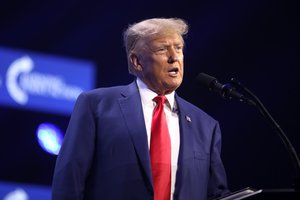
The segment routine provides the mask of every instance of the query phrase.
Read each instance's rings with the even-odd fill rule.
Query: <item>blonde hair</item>
[[[151,18],[153,19],[148,19],[131,25],[125,30],[123,34],[123,38],[127,56],[128,62],[128,67],[129,73],[133,74],[132,73],[131,69],[131,65],[129,61],[129,57],[137,42],[141,39],[147,38],[156,34],[162,34],[172,32],[178,33],[182,37],[187,34],[188,30],[188,26],[186,22],[184,20],[177,18]]]

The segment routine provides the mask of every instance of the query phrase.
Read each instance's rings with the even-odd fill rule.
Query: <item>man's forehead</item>
[[[157,34],[146,37],[143,39],[145,43],[151,44],[158,43],[167,43],[171,41],[174,42],[179,43],[183,43],[183,39],[182,36],[177,33],[172,33],[166,34],[166,33],[164,34]]]
[[[135,50],[137,47],[137,49],[144,48],[145,46],[152,47],[150,46],[155,46],[160,44],[169,43],[170,41],[176,45],[184,45],[184,41],[181,35],[176,32],[166,32],[162,33],[159,33],[146,36],[143,37],[138,40],[135,46]]]

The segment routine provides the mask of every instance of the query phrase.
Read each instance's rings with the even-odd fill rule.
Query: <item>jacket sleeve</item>
[[[94,151],[95,127],[95,121],[90,103],[87,95],[83,93],[78,98],[75,105],[65,136],[61,149],[57,158],[54,173],[52,187],[52,200],[76,200],[83,199],[84,194],[86,177],[88,176],[88,172],[91,165]]]
[[[214,199],[214,198],[222,196],[228,193],[229,193],[228,187],[227,184],[227,180],[225,170],[220,156],[221,154],[221,133],[219,125],[219,123],[216,123],[213,133],[213,136],[211,148],[210,172],[208,187],[208,199]]]

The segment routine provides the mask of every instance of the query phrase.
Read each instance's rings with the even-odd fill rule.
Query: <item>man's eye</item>
[[[158,53],[160,51],[165,51],[167,49],[165,48],[161,47],[163,48],[159,48],[157,49]]]
[[[168,49],[166,48],[165,48],[161,47],[163,48],[158,48],[154,51],[157,53],[163,53]]]
[[[177,51],[178,50],[182,50],[183,48],[183,46],[176,46]]]

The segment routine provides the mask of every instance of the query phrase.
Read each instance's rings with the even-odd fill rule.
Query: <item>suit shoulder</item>
[[[133,83],[126,85],[122,85],[107,87],[103,87],[94,89],[87,91],[81,93],[79,97],[82,96],[84,96],[89,99],[93,99],[95,100],[115,98],[120,97],[120,95],[129,90],[133,88],[135,88],[135,82],[131,82]]]
[[[115,102],[120,98],[134,93],[138,91],[137,86],[136,88],[135,82],[130,83],[132,84],[127,85],[123,85],[108,87],[97,88],[95,89],[83,92],[78,96],[77,101],[81,101],[88,102],[92,105],[97,105],[101,102],[111,103]]]
[[[82,93],[83,95],[90,96],[98,96],[107,95],[120,94],[121,91],[126,90],[124,89],[128,86],[122,85],[119,86],[105,87],[93,89],[93,90],[86,91]]]

